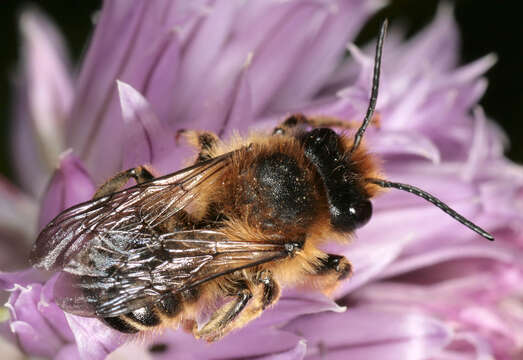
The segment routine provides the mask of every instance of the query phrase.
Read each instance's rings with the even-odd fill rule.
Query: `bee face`
[[[322,180],[327,198],[331,224],[334,229],[341,232],[350,232],[364,225],[369,221],[372,214],[372,206],[368,195],[362,182],[361,173],[348,152],[340,136],[330,128],[318,128],[304,134],[302,140],[306,157],[313,163]]]

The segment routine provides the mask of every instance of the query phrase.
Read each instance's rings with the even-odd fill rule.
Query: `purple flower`
[[[94,37],[77,76],[73,76],[59,34],[41,14],[30,10],[22,15],[20,23],[24,38],[23,59],[18,75],[16,113],[13,130],[15,162],[21,190],[0,180],[0,236],[2,249],[0,287],[10,296],[0,314],[0,332],[26,354],[43,357],[101,359],[113,351],[112,357],[221,359],[234,358],[290,359],[316,358],[343,359],[425,359],[512,358],[523,353],[523,264],[522,259],[523,169],[504,158],[505,136],[476,105],[487,85],[481,75],[496,61],[492,54],[465,66],[457,68],[457,31],[449,8],[442,7],[433,23],[411,40],[405,41],[400,29],[393,27],[386,41],[378,106],[382,128],[370,128],[365,136],[369,147],[381,158],[387,178],[416,185],[436,195],[464,215],[495,234],[497,242],[488,243],[429,204],[406,193],[391,191],[374,200],[374,217],[350,245],[335,250],[353,262],[354,276],[334,291],[335,302],[318,293],[286,289],[280,301],[250,325],[209,346],[180,331],[168,331],[141,341],[115,332],[96,319],[65,314],[53,301],[54,276],[29,269],[27,253],[39,230],[63,209],[92,197],[97,184],[119,170],[150,162],[162,175],[186,165],[192,151],[173,142],[177,129],[207,129],[227,137],[233,130],[270,129],[288,113],[323,114],[349,120],[363,119],[371,86],[373,45],[360,50],[350,43],[367,18],[380,7],[378,3],[360,0],[270,1],[121,1],[106,1],[97,21]]]

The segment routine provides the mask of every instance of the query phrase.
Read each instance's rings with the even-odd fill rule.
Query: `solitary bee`
[[[213,133],[189,131],[183,134],[200,149],[195,165],[156,179],[145,165],[119,173],[100,187],[92,200],[65,210],[44,228],[36,241],[31,257],[34,266],[61,271],[55,286],[55,298],[61,309],[74,314],[101,318],[106,324],[123,333],[134,333],[159,327],[181,325],[198,337],[211,342],[250,322],[278,300],[282,286],[312,283],[326,292],[352,273],[351,264],[342,256],[324,253],[318,247],[327,239],[343,239],[370,220],[372,209],[370,200],[382,188],[390,187],[410,192],[429,201],[457,220],[489,240],[493,240],[492,236],[457,213],[431,195],[413,186],[380,179],[376,162],[361,142],[364,132],[372,119],[377,98],[382,49],[387,23],[383,23],[377,43],[371,97],[365,119],[353,137],[338,134],[330,127],[347,128],[349,123],[321,117],[309,117],[299,114],[291,115],[269,135],[252,135],[246,139],[223,143]],[[196,325],[200,311],[214,307],[215,311],[203,326]],[[136,179],[137,185],[122,190],[129,179]]]

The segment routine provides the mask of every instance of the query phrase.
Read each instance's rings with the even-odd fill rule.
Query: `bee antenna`
[[[357,149],[360,143],[364,133],[372,118],[375,108],[377,100],[379,84],[380,73],[382,52],[383,48],[384,40],[388,25],[388,19],[385,19],[382,24],[381,27],[376,47],[373,75],[371,95],[369,103],[366,114],[364,120],[362,124],[356,133],[354,137],[354,141],[352,147],[349,152],[350,155]]]
[[[466,226],[488,240],[494,241],[494,237],[490,234],[481,228],[465,218],[452,209],[447,205],[432,195],[414,186],[406,184],[400,183],[390,182],[385,180],[372,178],[366,178],[365,181],[371,183],[372,183],[384,188],[394,188],[405,191],[409,192],[422,198],[428,201],[438,207],[453,218]]]

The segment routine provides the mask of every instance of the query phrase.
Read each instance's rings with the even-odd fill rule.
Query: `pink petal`
[[[228,80],[219,78],[216,85],[220,89],[214,88],[215,94],[206,100],[206,105],[195,121],[193,128],[203,128],[216,131],[219,136],[230,135],[232,131],[236,131],[245,132],[253,121],[252,102],[252,93],[249,75],[252,58],[252,54],[248,54],[244,63],[239,69],[238,74]],[[209,85],[213,88],[213,83]]]
[[[392,264],[388,268],[382,272],[381,277],[393,277],[405,273],[451,260],[479,258],[496,260],[501,262],[510,263],[515,262],[514,249],[500,245],[498,246],[493,246],[489,243],[482,244],[475,241],[473,243],[456,246],[449,245],[428,251],[408,255],[400,257]]]
[[[325,313],[302,317],[285,326],[284,329],[304,336],[308,345],[308,359],[319,359],[323,358],[340,359],[422,359],[437,353],[450,342],[452,333],[450,329],[435,319],[406,310],[383,307],[357,306],[342,314]]]
[[[167,351],[154,357],[156,359],[170,359],[175,358],[192,360],[201,359],[227,359],[231,358],[246,359],[255,359],[261,357],[274,355],[281,356],[282,359],[300,359],[299,355],[302,351],[302,347],[299,345],[301,338],[289,332],[266,327],[262,328],[252,327],[248,327],[230,334],[218,342],[208,344],[202,341],[195,340],[193,336],[182,331],[168,332],[160,337],[155,339],[155,343],[162,343],[167,345]]]
[[[51,22],[41,14],[34,10],[27,10],[21,15],[20,24],[23,40],[23,57],[22,78],[19,86],[18,103],[14,133],[14,153],[18,160],[14,162],[20,180],[24,187],[34,195],[40,195],[60,153],[64,149],[63,138],[63,131],[73,100],[73,87],[69,72],[68,58],[64,49],[64,41]]]
[[[343,296],[371,281],[380,275],[380,273],[398,257],[408,242],[412,240],[412,237],[403,233],[399,236],[390,238],[381,236],[368,237],[367,243],[362,237],[358,239],[343,251],[338,253],[345,256],[352,264],[354,275],[349,279],[342,282],[334,294],[336,299]]]
[[[44,275],[41,272],[35,269],[30,268],[25,270],[16,272],[0,272],[0,290],[9,290],[11,291],[15,289],[15,285],[26,287],[33,283],[39,283],[44,282],[48,277]]]
[[[27,256],[36,231],[36,219],[37,209],[34,201],[22,193],[14,186],[0,175],[0,270],[5,271],[10,271],[19,270],[27,266]]]
[[[113,351],[119,346],[125,342],[128,337],[116,331],[111,329],[102,323],[99,319],[80,317],[65,313],[65,315],[68,323],[74,335],[74,337],[81,359],[103,360],[107,355]]]
[[[32,355],[51,357],[56,354],[66,341],[72,338],[70,330],[66,325],[63,311],[58,308],[56,304],[48,302],[43,292],[48,291],[39,284],[32,284],[27,287],[17,287],[11,296],[7,305],[11,313],[11,330],[16,336],[20,345],[25,352]],[[49,286],[53,286],[51,281]]]
[[[61,155],[59,168],[54,173],[43,199],[39,220],[39,228],[41,229],[57,215],[62,211],[78,203],[89,200],[94,193],[95,189],[94,183],[80,161],[73,155],[72,151],[67,151]]]
[[[379,154],[382,156],[407,155],[420,156],[438,164],[440,160],[440,152],[433,142],[427,137],[419,133],[408,131],[397,131],[389,130],[387,131],[381,131],[376,136],[369,138],[369,148],[373,150],[371,152]]]
[[[325,83],[328,76],[334,71],[336,66],[342,61],[345,50],[344,46],[348,41],[353,39],[366,19],[383,5],[372,1],[336,1],[329,4],[322,10],[327,14],[316,36],[310,42],[306,49],[300,55],[301,59],[292,70],[274,98],[270,108],[285,111],[312,99]],[[352,21],[346,21],[350,17]]]
[[[72,112],[75,116],[75,120],[68,132],[68,144],[79,152],[96,181],[100,181],[120,170],[123,151],[123,125],[121,121],[116,80],[125,81],[147,97],[149,92],[158,94],[158,90],[151,88],[160,84],[164,95],[160,102],[172,102],[173,90],[166,91],[159,77],[158,69],[172,67],[165,75],[168,82],[173,84],[178,62],[178,42],[173,34],[173,29],[183,24],[187,17],[195,21],[191,16],[198,4],[186,4],[170,1],[140,1],[130,4],[124,2],[105,2],[93,39],[78,80],[78,90]],[[160,115],[165,116],[166,111],[163,107]]]
[[[159,122],[146,99],[137,91],[131,86],[123,82],[118,81],[118,88],[125,127],[124,157],[123,164],[123,168],[126,169],[145,164],[159,164],[164,163],[168,160],[172,162],[171,156],[174,152],[174,135]]]
[[[252,92],[248,75],[249,68],[251,59],[248,57],[245,67],[240,76],[239,84],[235,96],[230,112],[230,114],[225,124],[227,129],[236,129],[239,131],[245,131],[250,123],[250,121],[253,117],[252,106]]]
[[[319,4],[303,3],[295,3],[295,8],[284,19],[273,36],[267,38],[264,44],[257,49],[253,49],[254,55],[250,75],[253,98],[253,110],[255,114],[260,113],[267,105],[272,97],[276,95],[278,89],[286,80],[292,69],[297,65],[302,54],[313,38],[317,36],[321,25],[327,14],[318,10]]]
[[[179,81],[178,77],[180,62],[181,42],[179,33],[174,30],[166,33],[164,43],[161,47],[162,51],[159,60],[144,86],[143,92],[149,100],[152,108],[160,121],[164,124],[168,124],[172,119],[172,115],[175,109],[173,90],[177,86]]]
[[[322,294],[321,292],[313,290],[285,290],[279,300],[274,307],[266,310],[259,319],[255,320],[250,326],[255,327],[260,327],[273,326],[286,323],[288,321],[299,316],[318,313],[328,311],[336,312],[340,313],[345,311],[346,308],[337,304],[331,299]]]
[[[290,350],[261,357],[255,359],[264,360],[300,360],[304,358],[306,354],[307,348],[305,340],[300,340],[295,347]]]
[[[186,120],[184,126],[188,125],[192,119],[203,117],[198,113],[201,109],[220,102],[213,97],[220,98],[220,94],[214,86],[227,87],[234,83],[234,76],[230,75],[224,78],[218,75],[226,72],[221,71],[217,61],[230,34],[231,27],[238,14],[239,3],[232,1],[225,2],[217,2],[208,8],[207,14],[202,18],[198,28],[194,33],[194,37],[187,45],[183,59],[180,64],[180,74],[179,83],[175,90],[173,97],[174,101],[174,119]],[[240,67],[230,63],[229,68]],[[221,82],[216,78],[220,78]]]
[[[56,360],[62,360],[79,359],[80,355],[78,351],[78,347],[74,344],[70,344],[62,347],[59,352],[55,355],[53,359]]]

